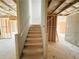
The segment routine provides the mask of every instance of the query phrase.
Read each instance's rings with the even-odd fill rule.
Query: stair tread
[[[38,56],[37,55],[35,56],[23,56],[22,59],[43,59],[43,56],[42,55]]]
[[[43,52],[42,48],[32,49],[27,49],[27,48],[23,50],[23,53],[27,53],[30,54],[35,53],[39,53]]]
[[[38,45],[30,46],[26,45],[28,46],[23,47],[29,49],[35,49],[40,48],[38,49],[42,48],[42,45]]]
[[[28,52],[30,53],[23,53],[23,55],[21,56],[28,57],[26,56],[31,57],[29,56],[35,57],[39,57],[43,55],[42,51],[41,53],[32,53]]]
[[[41,36],[41,34],[28,34],[28,36]]]
[[[40,37],[41,39],[41,35],[39,36],[38,34],[37,36],[33,35],[28,35],[27,37],[39,38]]]
[[[29,32],[42,32],[40,31],[34,31],[30,30]]]
[[[30,43],[38,43],[42,42],[41,39],[28,39],[30,40],[26,40],[26,44],[27,42]]]
[[[41,32],[36,31],[38,32],[31,31],[27,33],[30,34],[40,34]]]
[[[34,25],[36,26],[31,26],[32,29],[32,27],[35,28],[33,27],[40,28],[40,26],[38,26]]]
[[[25,41],[41,41],[41,37],[40,39],[35,39],[37,38],[33,39],[30,38]]]
[[[25,57],[21,59],[43,59],[43,56],[42,58],[40,57],[41,58],[36,57],[38,58],[34,57],[36,58],[32,57]]]
[[[41,40],[41,38],[27,38],[27,40]]]
[[[26,42],[41,42],[41,39],[27,39]]]
[[[39,55],[41,56],[25,56],[21,59],[43,59],[43,56]]]
[[[41,30],[40,28],[30,28],[30,30],[42,31]]]
[[[37,37],[35,38],[31,37],[27,37],[27,40],[31,40],[36,39],[34,40],[38,39],[36,40],[41,39],[43,39],[41,37]]]
[[[41,36],[26,36],[29,38],[41,38]]]
[[[25,43],[25,45],[42,45],[42,43]]]
[[[32,28],[30,28],[29,31],[32,30],[37,30],[41,31],[41,29],[36,27]]]

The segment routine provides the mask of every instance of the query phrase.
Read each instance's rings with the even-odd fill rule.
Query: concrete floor
[[[15,59],[15,39],[13,38],[11,39],[0,39],[0,59]]]

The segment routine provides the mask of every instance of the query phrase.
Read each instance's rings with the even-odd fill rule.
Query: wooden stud
[[[48,41],[51,42],[56,42],[56,33],[57,21],[57,16],[51,16],[51,18],[48,18],[48,26],[47,24],[48,30]]]

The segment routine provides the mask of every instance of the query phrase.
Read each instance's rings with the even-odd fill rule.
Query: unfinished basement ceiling
[[[12,0],[0,0],[0,16],[11,16],[9,15],[13,16],[16,16],[16,3]]]
[[[49,0],[48,3],[48,14],[51,15],[55,14],[58,15],[68,15],[77,11],[79,11],[79,0]]]
[[[67,15],[71,14],[75,12],[79,11],[79,2],[76,3],[67,9],[60,13],[60,14]]]

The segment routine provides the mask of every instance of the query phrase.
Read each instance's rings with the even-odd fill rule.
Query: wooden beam
[[[0,10],[2,13],[8,14],[10,14],[4,11]]]
[[[54,0],[56,1],[52,0],[48,8],[48,14],[50,14],[58,8],[65,0]],[[51,10],[50,8],[51,6]],[[54,4],[55,4],[55,5],[54,6]]]
[[[70,14],[58,14],[58,16],[68,16]]]
[[[5,7],[4,9],[1,5],[0,8],[4,10],[5,11],[0,10],[2,13],[8,14],[12,15],[10,13],[4,12],[8,10],[5,10]]]
[[[12,0],[16,3],[18,2],[16,0]]]
[[[0,8],[6,11],[8,11],[4,9],[6,8],[3,8],[1,5]]]
[[[79,9],[78,9],[74,11],[69,14],[69,15],[79,12]]]
[[[2,0],[0,0],[0,1],[13,10],[16,11],[13,7],[12,9],[12,6],[11,6],[4,1]]]
[[[76,3],[79,2],[79,0],[77,0],[73,1],[72,3],[70,3],[59,11],[57,14],[61,13],[63,11],[71,6]]]
[[[48,0],[48,8],[49,6],[52,1],[53,0]]]
[[[15,16],[9,16],[9,19],[12,20],[16,20],[18,18]]]
[[[51,2],[53,0],[48,0],[48,2]]]
[[[51,12],[51,14],[60,6],[67,0],[62,0],[64,1],[61,1],[57,7]]]
[[[0,16],[0,18],[9,18],[9,20],[16,20],[17,18],[17,16],[10,16],[6,15],[4,16]]]
[[[5,10],[5,7],[4,9],[1,5],[0,8]]]
[[[49,14],[46,16],[56,16],[56,14]]]

